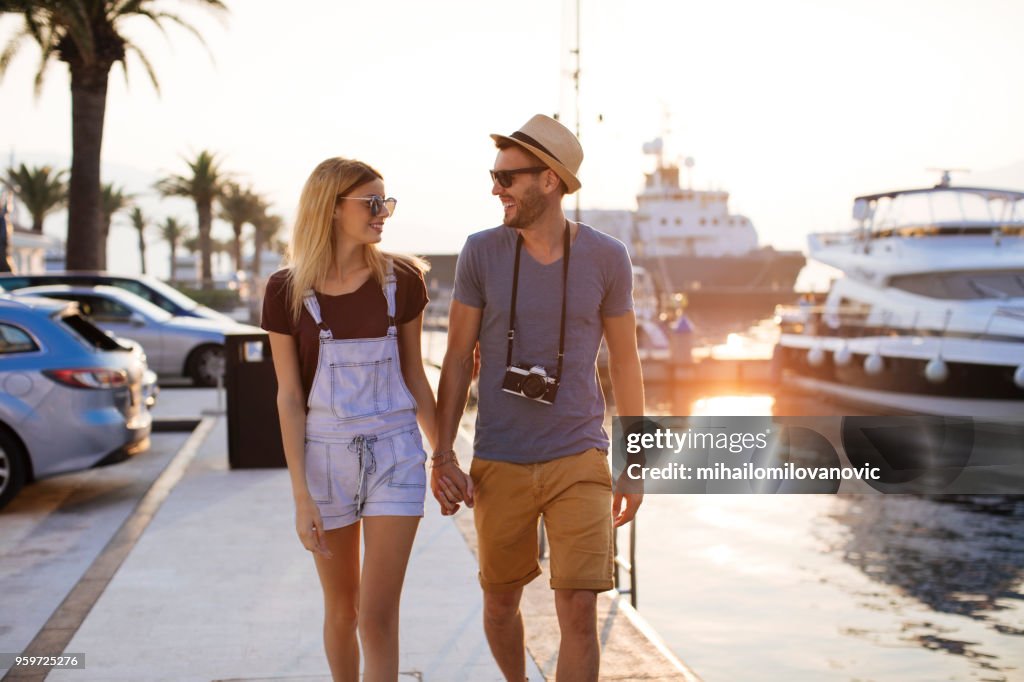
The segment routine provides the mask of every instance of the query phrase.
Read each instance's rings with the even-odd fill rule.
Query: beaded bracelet
[[[459,465],[455,451],[451,449],[446,450],[434,453],[431,458],[431,463],[434,467],[443,465],[450,462],[455,464],[458,467]]]

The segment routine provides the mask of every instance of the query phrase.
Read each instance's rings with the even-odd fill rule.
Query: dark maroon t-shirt
[[[354,292],[335,296],[316,293],[322,316],[336,339],[377,338],[387,335],[387,304],[382,288],[371,276],[367,282]],[[290,335],[296,339],[304,394],[307,400],[315,375],[319,354],[319,330],[310,314],[303,308],[297,326],[293,322],[290,307],[288,269],[283,269],[273,274],[268,280],[264,297],[261,326],[265,330]],[[399,325],[412,321],[422,312],[428,300],[423,275],[415,268],[395,259],[394,267],[397,280],[396,299],[396,319]]]

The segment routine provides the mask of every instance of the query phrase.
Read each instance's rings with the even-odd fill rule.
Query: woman
[[[303,188],[290,248],[289,267],[272,275],[267,285],[261,326],[268,331],[278,383],[277,401],[283,441],[296,507],[296,529],[304,547],[313,553],[325,600],[324,641],[334,680],[358,680],[360,656],[357,629],[365,657],[364,680],[396,680],[398,675],[398,623],[400,594],[413,539],[424,508],[425,458],[419,426],[433,442],[435,435],[435,400],[423,369],[420,341],[423,311],[427,298],[419,260],[382,253],[377,247],[385,221],[394,212],[396,201],[386,197],[382,176],[369,165],[337,157],[320,163]],[[360,575],[360,529],[365,533],[365,561],[374,568]]]

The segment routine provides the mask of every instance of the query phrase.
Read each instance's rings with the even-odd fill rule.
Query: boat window
[[[891,279],[890,286],[912,293],[931,298],[957,300],[1002,299],[1024,297],[1024,270],[1010,270],[1006,271],[988,271],[933,273],[897,276]]]
[[[879,198],[874,213],[873,227],[876,231],[909,226],[1017,226],[1024,224],[1024,213],[1021,209],[1024,199],[1019,199],[1012,193],[1002,193],[997,190],[972,190],[965,188],[952,188],[921,192],[904,193]]]

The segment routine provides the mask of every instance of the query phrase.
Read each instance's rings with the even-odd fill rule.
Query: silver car
[[[189,377],[197,386],[215,386],[224,373],[224,354],[225,332],[260,332],[257,328],[235,322],[227,318],[220,320],[176,316],[131,293],[119,288],[107,286],[90,287],[62,285],[50,285],[24,288],[11,292],[16,296],[31,295],[62,299],[77,302],[83,314],[87,316],[99,327],[119,337],[126,337],[139,342],[145,351],[150,366],[160,377]]]
[[[53,300],[0,296],[0,508],[9,502],[25,483],[50,476],[118,461],[148,448],[153,418],[145,406],[144,384],[146,369],[142,354],[110,337],[85,319],[74,304]]]

